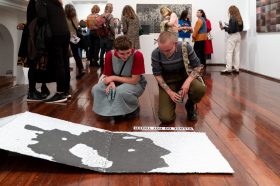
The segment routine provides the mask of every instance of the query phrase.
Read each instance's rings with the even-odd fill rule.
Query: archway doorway
[[[14,56],[13,57],[14,50],[14,46],[12,37],[9,31],[4,25],[0,24],[0,68],[0,76],[12,76],[13,74]]]

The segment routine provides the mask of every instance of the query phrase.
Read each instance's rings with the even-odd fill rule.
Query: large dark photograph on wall
[[[257,0],[256,3],[257,7],[256,5],[257,28],[257,32],[263,33],[268,32],[279,32],[280,30],[280,0]]]
[[[191,16],[192,9],[191,4],[145,4],[137,4],[136,7],[137,14],[139,17],[141,25],[144,30],[145,34],[152,33],[159,33],[160,31],[160,23],[162,18],[160,12],[160,8],[164,6],[166,6],[176,13],[178,17],[180,16],[182,11],[186,9],[188,9]]]

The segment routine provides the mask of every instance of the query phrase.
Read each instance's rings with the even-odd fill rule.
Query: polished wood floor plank
[[[213,122],[216,124],[211,125],[212,130],[217,131],[217,135],[225,144],[230,150],[233,155],[235,155],[244,167],[250,174],[259,185],[266,185],[264,184],[272,185],[276,185],[280,184],[280,180],[278,176],[260,159],[249,148],[228,128],[223,124],[216,115],[210,112],[205,118],[206,120],[210,119],[215,121]],[[270,180],[267,180],[268,177],[270,177]]]
[[[182,185],[208,186],[217,185],[241,185],[251,186],[258,185],[280,185],[280,114],[280,84],[275,82],[242,72],[238,75],[221,76],[218,72],[222,67],[208,67],[205,79],[207,86],[207,94],[198,105],[199,120],[195,122],[186,121],[186,112],[183,104],[178,104],[176,109],[177,117],[174,124],[162,125],[157,117],[158,107],[158,85],[152,75],[145,75],[148,82],[145,92],[139,99],[140,107],[139,116],[135,118],[115,120],[98,116],[92,111],[93,100],[91,90],[98,80],[98,68],[88,68],[87,74],[80,80],[75,80],[75,67],[71,74],[72,99],[65,104],[48,104],[40,102],[26,103],[26,97],[15,94],[15,99],[6,100],[6,104],[0,104],[0,118],[13,114],[29,111],[81,124],[113,131],[134,131],[133,126],[186,126],[193,127],[196,132],[205,132],[209,138],[229,162],[235,171],[234,174],[136,174],[104,174],[68,166],[22,155],[0,151],[0,185],[77,185],[81,186],[90,185],[106,186],[113,185],[135,185],[144,186],[155,185],[159,186]],[[12,83],[0,83],[0,91],[8,87],[11,92]],[[53,94],[55,91],[55,83],[47,84]]]

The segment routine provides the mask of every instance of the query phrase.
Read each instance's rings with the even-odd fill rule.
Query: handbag
[[[213,38],[212,34],[210,33],[212,32],[208,32],[207,38],[208,40],[212,40]]]
[[[74,41],[76,41],[72,43],[77,44],[78,44],[80,48],[85,48],[85,44],[86,42],[85,37],[82,33],[82,30],[78,29],[75,25],[72,19],[71,20],[72,25],[76,31],[76,37],[73,38]]]

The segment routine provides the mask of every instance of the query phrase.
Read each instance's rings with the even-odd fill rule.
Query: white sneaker
[[[223,70],[219,73],[226,75],[227,74],[231,74],[233,72],[231,70],[225,69]]]

